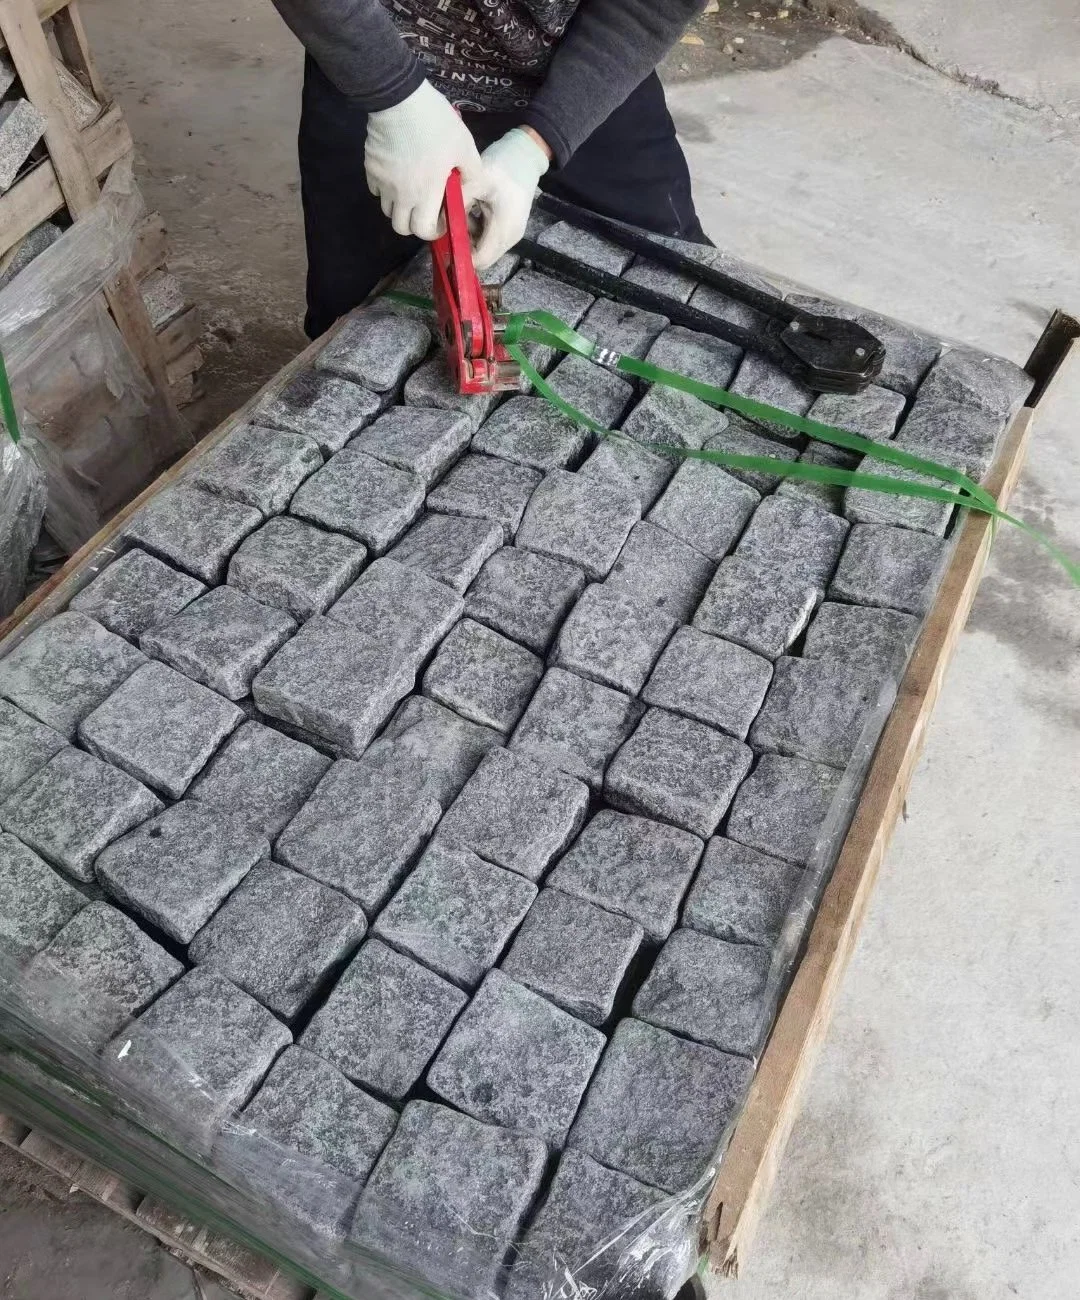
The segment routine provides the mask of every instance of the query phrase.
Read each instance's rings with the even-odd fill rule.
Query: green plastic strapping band
[[[3,352],[0,349],[0,410],[2,414],[5,427],[13,442],[19,443],[21,434]]]

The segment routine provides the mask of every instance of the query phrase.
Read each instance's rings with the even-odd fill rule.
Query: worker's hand
[[[426,80],[397,106],[370,113],[365,146],[365,167],[369,190],[380,199],[382,211],[391,221],[394,230],[401,235],[414,235],[428,241],[436,239],[441,231],[441,212],[447,179],[454,168],[460,169],[466,202],[484,184],[482,164],[471,134],[448,100]]]
[[[490,145],[481,155],[485,174],[482,188],[471,192],[483,211],[483,230],[474,250],[475,265],[479,271],[490,266],[523,237],[539,180],[548,169],[550,155],[530,130],[516,127]]]

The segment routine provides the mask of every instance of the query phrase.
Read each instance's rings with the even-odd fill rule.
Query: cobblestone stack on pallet
[[[459,397],[417,314],[377,304],[355,313],[312,365],[131,520],[124,553],[1,660],[0,933],[20,956],[24,993],[40,1018],[99,1062],[114,1092],[228,1181],[267,1201],[334,1262],[345,1240],[458,1295],[534,1300],[561,1274],[617,1295],[668,1295],[693,1267],[695,1185],[709,1171],[755,1067],[837,793],[858,767],[932,598],[949,545],[949,519],[863,494],[786,490],[778,479],[662,457],[639,443],[663,441],[812,458],[832,452],[575,360],[535,357],[571,401],[624,431],[599,442],[529,394],[500,401]],[[601,341],[792,410],[855,428],[982,473],[1029,386],[1019,369],[872,318],[890,348],[882,385],[858,398],[815,397],[757,358],[509,262],[502,267],[512,307],[544,306]],[[631,1274],[619,1273],[619,1244],[592,1257],[628,1223],[656,1235]],[[609,251],[553,227],[544,238],[611,269]],[[80,987],[78,1015],[47,995],[59,971]],[[734,305],[686,284],[689,301],[724,316]],[[655,267],[618,265],[636,283],[655,280]]]

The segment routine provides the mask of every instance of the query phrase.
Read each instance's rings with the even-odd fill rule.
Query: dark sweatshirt
[[[575,150],[659,63],[706,0],[273,0],[280,13],[331,81],[370,112],[397,105],[427,78],[461,110],[512,112],[522,124],[533,126],[553,149],[556,165],[563,165]]]

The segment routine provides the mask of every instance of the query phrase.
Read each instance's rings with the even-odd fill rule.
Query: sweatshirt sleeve
[[[522,116],[523,122],[538,131],[553,151],[556,165],[564,165],[573,153],[655,68],[680,37],[687,23],[704,7],[705,0],[584,0],[555,52],[546,79]]]
[[[424,81],[425,75],[420,63],[408,48],[380,0],[272,0],[279,13],[325,74],[343,93],[357,100],[360,106],[368,111],[380,111],[400,103]]]

